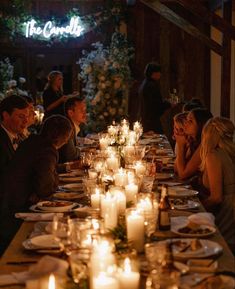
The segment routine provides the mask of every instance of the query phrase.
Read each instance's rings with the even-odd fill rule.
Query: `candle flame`
[[[124,263],[124,272],[126,273],[130,273],[131,271],[131,263],[129,258],[125,258]]]
[[[55,289],[55,276],[52,274],[50,274],[49,279],[48,285],[48,289]]]

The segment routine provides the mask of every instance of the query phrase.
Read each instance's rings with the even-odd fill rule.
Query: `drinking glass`
[[[88,173],[88,169],[91,167],[93,155],[91,152],[87,151],[86,152],[82,152],[80,156],[81,165],[82,169],[86,170],[85,171],[85,173]]]
[[[72,252],[69,257],[69,261],[72,275],[73,281],[77,284],[83,280],[86,280],[88,277],[88,263],[90,258],[90,254],[89,250],[83,249],[78,249],[80,250],[74,251]]]
[[[52,229],[52,233],[56,241],[59,243],[61,250],[62,251],[67,255],[69,255],[71,251],[71,243],[72,245],[71,239],[72,229],[72,225],[71,221],[69,217],[60,217],[57,215],[55,215],[54,219],[53,217]]]
[[[166,244],[162,242],[152,242],[154,243],[149,243],[145,244],[145,252],[146,258],[149,264],[149,266],[151,270],[155,269],[159,271],[165,259],[166,253]]]

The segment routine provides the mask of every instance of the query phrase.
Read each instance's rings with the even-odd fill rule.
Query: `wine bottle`
[[[168,187],[165,185],[162,186],[161,194],[161,198],[158,210],[159,210],[158,221],[158,228],[161,232],[162,231],[170,230],[171,225],[170,222],[170,213],[169,215],[170,206],[168,196]]]

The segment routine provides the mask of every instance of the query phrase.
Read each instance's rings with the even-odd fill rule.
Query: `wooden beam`
[[[184,0],[174,0],[174,2],[176,2],[189,11],[199,18],[200,18],[201,21],[213,26],[219,30],[224,33],[229,34],[229,36],[235,40],[235,27],[224,19],[216,14],[210,11],[202,5],[200,4],[198,0],[190,0],[192,1]]]
[[[225,32],[223,35],[223,50],[221,78],[221,116],[228,117],[229,119],[230,115],[230,100],[231,78],[231,39]],[[225,20],[231,23],[232,21],[232,1],[228,1],[230,2],[223,2],[223,16]]]
[[[186,32],[194,37],[195,37],[201,41],[210,48],[220,55],[222,55],[222,47],[215,41],[211,39],[196,28],[188,22],[174,12],[166,6],[162,4],[161,4],[159,0],[141,0],[142,3],[152,9],[158,13],[163,17],[174,24],[179,27]]]

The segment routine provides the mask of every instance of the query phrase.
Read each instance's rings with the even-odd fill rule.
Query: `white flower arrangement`
[[[129,66],[129,62],[133,55],[133,48],[130,47],[124,35],[116,31],[112,36],[110,47],[106,47],[101,43],[99,42],[91,44],[93,49],[89,52],[83,51],[83,57],[77,62],[80,64],[81,70],[79,77],[85,84],[83,91],[85,95],[87,103],[87,109],[89,114],[88,125],[88,131],[98,132],[103,130],[114,121],[120,121],[121,118],[127,114],[128,90],[131,79],[131,74]]]
[[[27,96],[29,94],[22,87],[26,81],[26,79],[22,77],[19,77],[19,86],[21,87],[17,87],[17,81],[13,79],[14,69],[14,67],[10,62],[9,58],[5,58],[4,60],[0,61],[0,99],[2,99],[7,96],[9,96],[14,94],[23,96]]]

